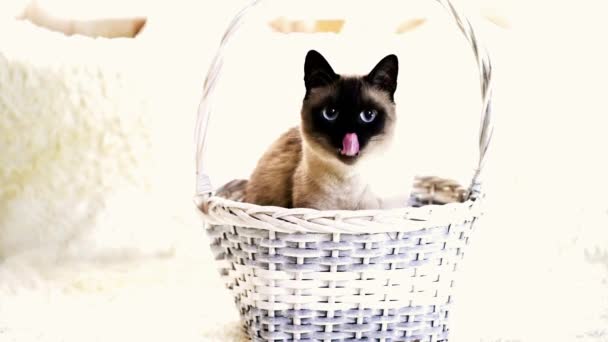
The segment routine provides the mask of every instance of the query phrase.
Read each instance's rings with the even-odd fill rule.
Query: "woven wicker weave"
[[[221,188],[216,195],[204,170],[205,134],[210,113],[209,104],[221,71],[223,52],[247,12],[261,1],[255,1],[236,16],[225,34],[206,80],[197,125],[197,190],[196,203],[201,211],[222,276],[234,295],[249,336],[255,341],[448,341],[448,313],[456,265],[462,256],[475,222],[479,216],[482,196],[479,176],[492,134],[491,115],[491,67],[487,53],[481,48],[469,22],[446,0],[437,0],[453,15],[459,28],[471,45],[479,67],[483,102],[479,146],[479,162],[469,187],[463,188],[451,181],[433,177],[418,178],[415,183],[414,206],[393,210],[331,211],[297,208],[266,207],[240,202],[246,180],[233,181]]]

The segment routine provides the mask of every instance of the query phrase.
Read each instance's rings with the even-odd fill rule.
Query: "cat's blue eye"
[[[377,117],[378,113],[376,110],[371,109],[369,110],[365,110],[360,113],[360,117],[362,121],[366,123],[370,123]]]
[[[325,119],[329,121],[333,121],[337,119],[338,115],[338,111],[334,108],[330,107],[327,107],[322,110],[322,114]]]

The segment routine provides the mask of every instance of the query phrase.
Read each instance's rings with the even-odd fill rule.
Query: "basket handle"
[[[212,62],[205,80],[202,98],[199,106],[195,132],[196,150],[196,201],[199,208],[204,198],[211,195],[213,191],[210,179],[205,170],[204,158],[208,125],[212,105],[211,100],[223,66],[223,54],[232,37],[238,30],[243,21],[244,16],[252,9],[258,5],[263,0],[253,0],[235,16],[225,32]],[[491,102],[492,91],[491,82],[492,69],[489,55],[486,49],[482,47],[468,19],[458,12],[448,0],[436,0],[452,14],[458,27],[468,41],[473,51],[480,74],[480,78],[482,101],[482,108],[479,139],[479,159],[469,187],[469,196],[480,190],[480,177],[484,166],[484,162],[493,133]]]

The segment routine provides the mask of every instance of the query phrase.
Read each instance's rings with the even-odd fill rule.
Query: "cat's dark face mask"
[[[317,52],[312,50],[306,55],[305,68],[305,77],[306,95],[303,102],[302,113],[302,132],[306,141],[325,155],[333,156],[347,164],[354,164],[362,154],[373,151],[375,147],[379,147],[390,140],[395,122],[395,109],[394,98],[398,69],[398,61],[396,56],[390,55],[381,60],[367,76],[341,76],[335,73],[327,61]]]

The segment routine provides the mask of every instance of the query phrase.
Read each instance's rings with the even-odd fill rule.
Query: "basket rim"
[[[396,233],[405,233],[474,220],[482,214],[481,208],[484,196],[481,191],[475,191],[468,200],[462,202],[442,204],[429,204],[417,207],[407,207],[391,209],[351,210],[321,210],[309,208],[286,208],[274,206],[264,206],[232,200],[217,196],[210,196],[199,199],[199,210],[204,222],[210,225],[225,225],[266,230],[281,233],[320,233],[343,234]]]

